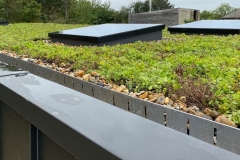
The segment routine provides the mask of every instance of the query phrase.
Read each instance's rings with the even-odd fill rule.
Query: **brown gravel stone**
[[[197,114],[194,110],[190,109],[189,109],[188,113],[191,114],[196,115]]]
[[[94,71],[92,73],[91,71],[91,76],[95,76],[94,77],[100,74],[97,73],[99,72]]]
[[[126,94],[129,94],[129,91],[126,87],[125,90],[124,88],[122,92]]]
[[[196,115],[200,117],[204,117],[206,115],[202,112],[196,112]]]
[[[234,122],[229,119],[224,115],[221,115],[217,117],[215,121],[220,123],[234,127],[238,127],[237,126]]]
[[[145,92],[139,96],[140,99],[144,99],[148,97],[148,92]]]
[[[37,64],[39,64],[43,63],[41,59],[38,59],[37,62]]]
[[[74,76],[77,77],[83,77],[84,73],[84,71],[82,70],[77,70],[74,72]]]
[[[169,97],[166,97],[164,100],[164,104],[168,104],[170,100]]]
[[[219,115],[220,114],[216,111],[212,110],[208,108],[205,108],[203,111],[203,113],[209,116],[214,119],[216,119]]]
[[[112,90],[117,90],[115,89],[119,88],[119,86],[115,84],[112,85]]]
[[[148,99],[149,101],[153,99],[154,97],[154,95],[150,94],[149,96],[148,94]]]
[[[123,85],[122,85],[115,90],[118,92],[122,92],[126,87]]]
[[[183,97],[180,97],[180,101],[184,103],[188,102],[187,101],[186,97],[185,96],[181,96]]]
[[[170,97],[174,102],[178,100],[178,98],[176,94],[171,94]]]
[[[88,81],[90,80],[88,79],[92,76],[90,74],[86,74],[82,76],[83,80]]]

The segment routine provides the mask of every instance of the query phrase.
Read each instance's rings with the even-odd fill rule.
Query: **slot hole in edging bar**
[[[216,147],[217,145],[217,128],[214,128],[214,132],[213,143]]]
[[[147,118],[147,107],[146,106],[144,107],[145,111],[145,118]]]
[[[187,135],[190,135],[190,122],[188,118],[187,123]]]
[[[167,114],[168,113],[164,112],[164,125],[167,126]]]
[[[94,90],[92,86],[92,95],[94,98]]]
[[[113,94],[113,104],[115,107],[115,98]]]

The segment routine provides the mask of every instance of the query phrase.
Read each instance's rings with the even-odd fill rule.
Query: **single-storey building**
[[[224,16],[224,17],[221,18],[223,19],[227,19],[225,20],[230,19],[240,19],[240,9],[238,10],[237,10],[229,14]]]
[[[128,22],[131,23],[139,23],[146,24],[144,23],[160,24],[164,24],[167,26],[172,26],[182,24],[186,23],[184,22],[187,21],[196,21],[200,20],[200,10],[192,9],[178,8],[174,8],[172,9],[168,9],[156,11],[139,13],[129,14]]]

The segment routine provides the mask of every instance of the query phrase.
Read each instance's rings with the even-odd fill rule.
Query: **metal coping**
[[[191,23],[183,24],[175,26],[168,27],[168,31],[172,34],[177,33],[196,34],[207,34],[220,35],[239,34],[240,34],[240,26],[239,28],[240,21],[234,20],[203,20],[194,22]]]
[[[95,98],[113,105],[120,108],[128,111],[150,120],[166,126],[201,140],[211,144],[214,144],[219,147],[229,151],[240,155],[240,130],[236,128],[231,127],[205,119],[193,115],[169,108],[153,103],[145,101],[120,93],[104,88],[94,84],[83,81],[78,79],[55,71],[18,59],[13,58],[3,54],[0,54],[0,60],[4,62],[30,72],[34,74],[78,91]],[[187,128],[186,122],[190,123],[190,128]]]
[[[103,43],[115,40],[119,40],[122,39],[136,36],[150,33],[155,32],[162,31],[165,27],[165,25],[161,24],[157,24],[153,25],[152,23],[152,26],[144,27],[137,29],[133,28],[133,30],[127,30],[123,32],[118,32],[109,34],[101,35],[102,36],[81,35],[76,31],[73,31],[73,33],[75,32],[76,34],[77,35],[71,34],[64,34],[63,31],[48,33],[48,36],[51,38],[56,38],[60,39],[73,40],[89,42],[96,43]],[[92,30],[94,30],[94,32],[101,32],[98,28],[99,26],[110,25],[117,25],[115,26],[122,25],[129,25],[130,28],[132,24],[104,24],[102,25],[91,26]],[[112,27],[114,26],[106,26],[105,30],[109,30],[108,29],[107,27]],[[84,28],[79,28],[79,30],[80,30],[87,27],[82,27]],[[140,24],[134,24],[137,25],[142,25]]]
[[[209,159],[214,160],[226,160],[224,159],[238,160],[240,156],[174,130],[118,108],[106,103],[68,88],[29,73],[28,75],[20,77],[9,76],[0,78],[0,89],[4,94],[0,94],[0,100],[12,108],[20,114],[27,120],[55,141],[78,159],[133,159],[144,160],[149,159],[153,160],[164,159],[179,159],[192,160],[194,155],[195,160]]]

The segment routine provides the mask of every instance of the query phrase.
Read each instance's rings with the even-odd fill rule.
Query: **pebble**
[[[47,63],[46,68],[51,69],[52,69],[52,66],[48,64]]]
[[[178,99],[176,94],[171,94],[170,97],[173,101],[177,101],[177,99]]]
[[[100,80],[100,76],[95,76],[95,78],[98,82]]]
[[[114,86],[110,83],[107,84],[107,85],[109,89],[112,89],[113,87]]]
[[[193,109],[198,112],[201,110],[196,106],[193,106]]]
[[[83,77],[85,72],[82,70],[77,70],[74,72],[74,76],[77,77]]]
[[[188,113],[190,114],[197,115],[197,114],[194,110],[190,109],[189,109]]]
[[[52,63],[51,65],[53,69],[57,69],[55,68],[57,67],[55,63]]]
[[[148,97],[148,92],[145,92],[139,96],[140,99],[144,99]]]
[[[75,77],[73,72],[71,72],[68,74],[72,77]]]
[[[203,113],[209,116],[214,119],[216,119],[219,115],[219,113],[217,111],[209,109],[210,108],[205,108],[203,111]]]
[[[144,93],[146,92],[144,91],[139,91],[141,92],[137,93],[137,96],[139,96]]]
[[[34,59],[30,58],[28,58],[28,61],[32,63],[34,62]]]
[[[39,64],[43,63],[41,59],[38,59],[36,63]]]
[[[180,97],[180,101],[184,103],[186,103],[187,100],[185,96],[181,96],[183,97]]]
[[[65,67],[68,66],[64,63],[60,63],[60,67]]]
[[[157,104],[158,103],[162,105],[164,104],[165,97],[164,96],[160,96],[157,100]]]
[[[148,100],[152,100],[154,97],[154,95],[148,95]]]
[[[174,108],[179,107],[178,103],[175,103],[172,105]]]
[[[148,101],[152,102],[156,102],[158,99],[158,97],[154,96],[153,98]]]
[[[29,61],[28,58],[24,58],[21,60],[25,61]]]
[[[168,104],[170,100],[167,96],[164,100],[164,104]]]
[[[104,87],[105,86],[103,82],[98,82],[97,85]]]
[[[126,87],[123,85],[122,85],[115,90],[118,92],[122,92]]]
[[[123,91],[123,93],[128,94],[129,94],[129,91],[126,87]]]
[[[238,126],[234,123],[234,122],[229,119],[224,115],[221,115],[217,117],[215,121],[229,126],[236,127]]]
[[[115,89],[119,88],[119,86],[115,84],[113,84],[112,87],[113,90],[117,90]]]
[[[88,81],[89,81],[90,76],[91,78],[90,74],[86,74],[82,76],[83,80]]]
[[[91,71],[91,76],[95,77],[95,76],[99,75],[98,72],[94,71],[92,73]]]

